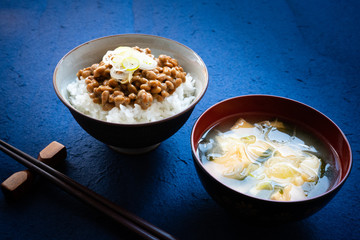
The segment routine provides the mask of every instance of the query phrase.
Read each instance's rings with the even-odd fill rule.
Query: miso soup
[[[205,133],[200,140],[197,149],[200,158],[207,171],[224,184],[237,191],[260,198],[282,201],[294,201],[314,197],[324,193],[339,180],[339,172],[336,153],[318,137],[302,128],[289,122],[278,119],[265,119],[255,115],[244,118],[232,117],[216,125]]]

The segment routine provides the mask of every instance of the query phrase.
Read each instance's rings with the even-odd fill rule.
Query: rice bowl
[[[141,34],[121,34],[98,38],[82,44],[69,51],[58,63],[53,74],[53,85],[56,93],[60,100],[70,112],[78,124],[91,136],[123,153],[132,153],[139,154],[152,150],[162,142],[177,132],[185,123],[207,90],[208,84],[208,72],[205,64],[198,54],[188,47],[173,40],[157,36]],[[89,95],[83,85],[76,83],[76,76],[80,69],[99,62],[106,52],[121,46],[137,46],[141,48],[150,48],[155,56],[162,54],[176,58],[187,73],[185,82],[182,82],[183,87],[178,86],[170,96],[166,96],[168,103],[161,105],[166,108],[161,115],[161,106],[147,109],[148,117],[143,113],[136,119],[132,117],[139,114],[141,109],[134,104],[127,106],[118,105],[108,111],[110,115],[103,111],[102,106],[98,104],[94,106],[85,94]],[[151,105],[157,106],[155,98]],[[80,108],[74,106],[79,104]],[[179,99],[185,100],[180,102]]]

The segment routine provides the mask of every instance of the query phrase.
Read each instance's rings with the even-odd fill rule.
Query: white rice
[[[167,97],[161,102],[155,100],[150,107],[144,110],[138,104],[134,104],[134,106],[128,106],[120,105],[120,108],[116,107],[113,108],[109,111],[104,111],[100,104],[94,103],[86,89],[86,84],[84,80],[77,79],[66,87],[69,94],[69,101],[76,109],[85,114],[97,119],[115,123],[142,123],[160,120],[176,114],[187,108],[195,98],[196,91],[195,80],[187,73],[185,83],[183,83],[178,87],[174,93]]]

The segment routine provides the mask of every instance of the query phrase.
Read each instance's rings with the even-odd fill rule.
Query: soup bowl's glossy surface
[[[153,149],[180,129],[190,116],[195,106],[200,100],[206,91],[208,84],[208,72],[205,64],[199,56],[191,49],[175,41],[161,37],[149,35],[137,34],[123,34],[110,36],[97,39],[87,42],[75,48],[65,55],[59,62],[54,72],[53,79],[53,84],[57,95],[64,105],[68,108],[75,119],[83,129],[95,138],[111,146],[118,151],[126,153],[142,153]],[[100,62],[104,54],[109,50],[114,49],[119,46],[128,46],[132,47],[137,46],[141,48],[150,48],[156,58],[160,54],[165,54],[177,59],[179,63],[196,81],[196,96],[194,100],[185,110],[170,117],[160,120],[148,123],[126,124],[112,123],[96,119],[84,114],[73,107],[69,101],[69,95],[66,89],[69,83],[75,81],[77,72],[81,69],[90,66],[94,63]]]
[[[284,222],[303,219],[315,213],[327,204],[336,194],[340,189],[349,175],[352,164],[352,155],[350,146],[345,136],[338,126],[327,117],[318,111],[302,103],[285,98],[267,95],[249,95],[228,99],[216,104],[205,111],[197,120],[192,130],[191,137],[192,154],[197,173],[205,189],[213,199],[226,209],[244,219]],[[339,177],[335,184],[323,194],[305,200],[297,201],[278,201],[262,199],[241,193],[227,186],[212,176],[206,169],[201,161],[197,151],[199,141],[205,132],[218,123],[227,118],[234,115],[243,116],[252,114],[276,117],[288,121],[305,128],[318,137],[333,150],[337,156],[338,160]]]

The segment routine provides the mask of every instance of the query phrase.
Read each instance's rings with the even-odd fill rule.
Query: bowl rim
[[[126,34],[121,34],[109,35],[93,39],[83,43],[75,47],[69,51],[60,59],[55,68],[53,75],[53,87],[57,96],[61,101],[71,112],[73,111],[88,119],[93,121],[111,126],[119,126],[134,127],[149,126],[162,123],[176,118],[190,110],[194,108],[197,103],[201,100],[207,90],[209,83],[209,76],[207,68],[205,63],[201,57],[193,50],[187,46],[177,41],[167,38],[155,35],[145,34],[131,33]],[[120,123],[108,122],[104,120],[97,119],[85,114],[78,110],[66,101],[60,92],[56,84],[56,78],[57,72],[60,66],[64,60],[66,58],[75,51],[80,48],[93,42],[100,41],[104,39],[119,37],[124,37],[126,36],[147,37],[169,41],[181,46],[187,49],[191,52],[200,60],[204,67],[205,78],[205,82],[204,87],[197,97],[190,105],[180,112],[166,118],[154,121],[149,122],[133,123]]]
[[[284,97],[274,95],[262,94],[251,94],[245,95],[237,96],[225,99],[218,102],[207,108],[197,119],[194,124],[192,128],[190,137],[191,147],[194,163],[200,167],[204,173],[219,184],[225,188],[230,191],[258,201],[263,201],[276,204],[291,204],[302,203],[319,199],[336,192],[345,182],[349,176],[352,168],[353,162],[352,152],[350,144],[346,136],[343,132],[337,125],[337,124],[324,114],[312,107],[306,104],[299,101]],[[206,170],[199,157],[195,148],[195,144],[198,145],[194,141],[194,133],[200,119],[212,109],[217,106],[225,103],[226,102],[245,97],[249,98],[266,97],[275,98],[291,102],[302,105],[307,108],[321,115],[335,126],[335,127],[340,133],[345,141],[347,149],[349,152],[349,166],[341,180],[334,185],[330,189],[323,193],[310,198],[302,199],[304,200],[285,201],[281,201],[261,198],[240,192],[233,189],[228,186],[220,181],[211,174]],[[208,130],[216,124],[215,121],[213,125],[208,126],[204,132]]]

